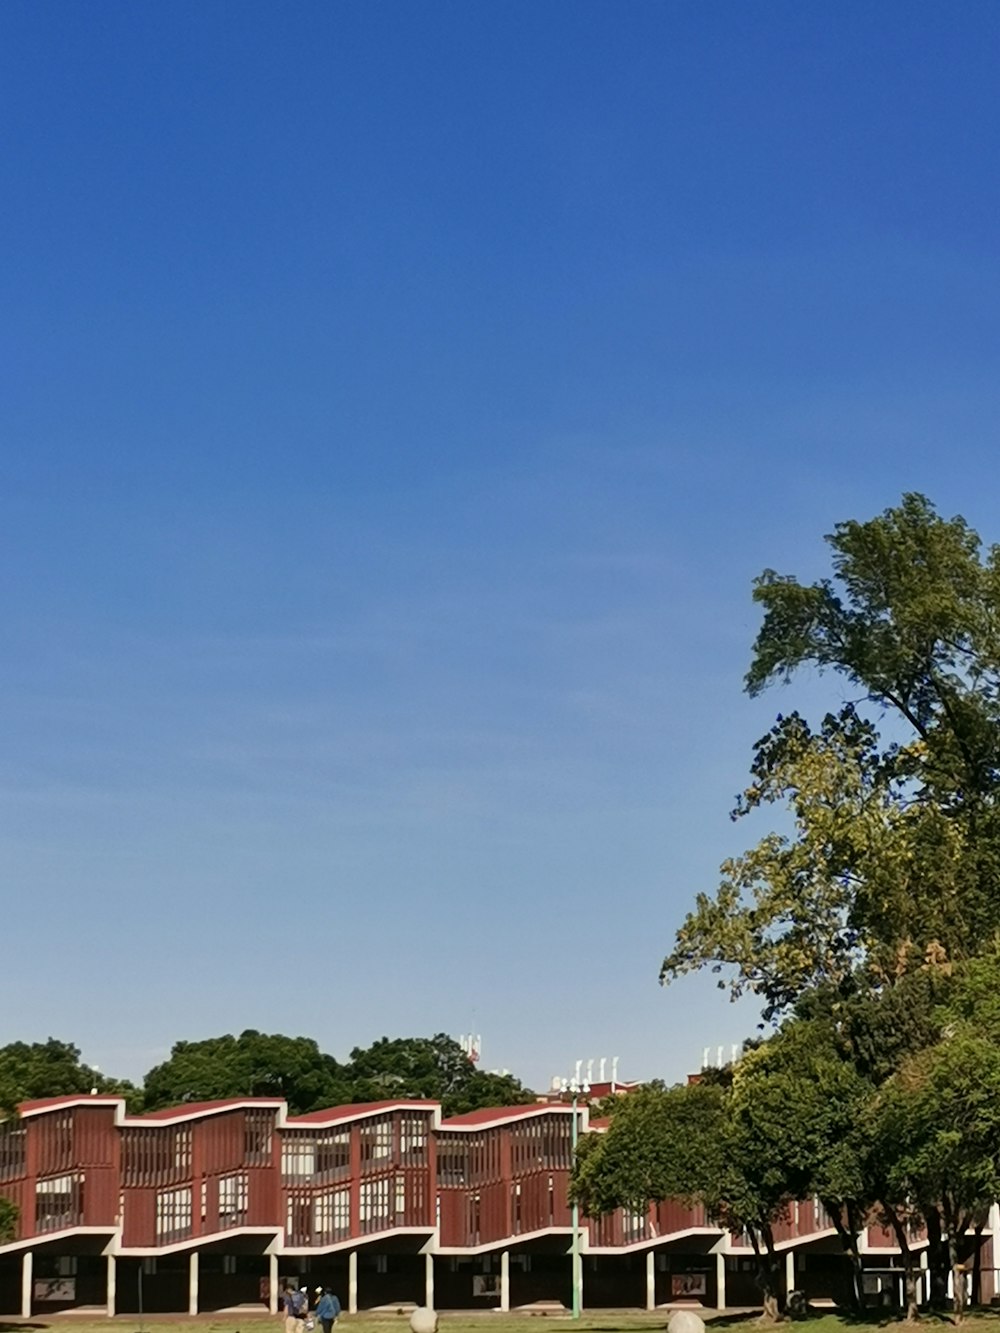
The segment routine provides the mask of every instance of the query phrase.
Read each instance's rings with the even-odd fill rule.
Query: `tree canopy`
[[[574,1179],[582,1200],[597,1210],[671,1193],[697,1193],[717,1220],[744,1225],[758,1240],[764,1297],[772,1298],[768,1233],[785,1201],[820,1198],[855,1266],[855,1296],[861,1298],[858,1234],[875,1217],[894,1230],[906,1272],[907,1314],[917,1311],[917,1270],[912,1227],[926,1226],[933,1293],[942,1300],[951,1268],[960,1316],[969,1234],[1000,1187],[1000,838],[1000,547],[986,548],[962,518],[943,519],[925,497],[911,493],[873,520],[840,523],[829,537],[833,576],[809,584],[768,569],[755,583],[754,598],[764,611],[745,685],[752,695],[807,668],[836,674],[839,699],[817,722],[788,711],[754,747],[749,781],[732,815],[738,819],[785,807],[784,826],[724,863],[717,891],[698,894],[660,970],[664,984],[692,970],[711,968],[734,996],[750,991],[760,997],[765,1038],[750,1044],[737,1068],[716,1076],[702,1103],[690,1089],[663,1090],[652,1105],[618,1108],[604,1142],[582,1147]],[[717,1176],[709,1186],[676,1143],[681,1105],[700,1108],[694,1142]]]
[[[144,1102],[148,1110],[184,1102],[247,1096],[285,1097],[292,1113],[303,1113],[337,1104],[401,1098],[439,1100],[446,1116],[491,1105],[509,1105],[534,1099],[514,1077],[481,1072],[471,1063],[457,1041],[441,1033],[429,1038],[381,1038],[366,1048],[356,1047],[344,1063],[321,1051],[315,1039],[247,1031],[237,1036],[228,1035],[174,1045],[169,1059],[148,1072],[143,1085]]]
[[[752,694],[808,665],[837,673],[858,696],[812,726],[797,711],[781,717],[755,748],[751,779],[734,812],[738,818],[776,803],[790,808],[793,833],[769,833],[751,850],[726,862],[716,895],[700,894],[660,972],[664,983],[703,965],[726,970],[734,993],[751,990],[763,997],[766,1017],[779,1017],[813,986],[854,984],[860,968],[871,985],[890,984],[915,967],[953,963],[994,945],[1000,923],[1000,548],[982,553],[979,536],[960,518],[942,519],[925,497],[913,494],[871,521],[840,523],[829,537],[835,576],[808,585],[768,570],[755,583],[754,598],[765,610],[746,683]]]
[[[70,1043],[50,1038],[44,1042],[27,1043],[16,1041],[0,1048],[0,1108],[11,1112],[19,1102],[45,1097],[88,1093],[95,1088],[102,1093],[121,1093],[133,1100],[136,1090],[129,1081],[116,1080],[81,1062],[79,1049]]]

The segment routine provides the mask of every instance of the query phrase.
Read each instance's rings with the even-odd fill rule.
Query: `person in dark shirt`
[[[340,1301],[332,1292],[331,1288],[326,1287],[323,1291],[316,1306],[315,1315],[322,1325],[323,1333],[330,1333],[341,1311]]]

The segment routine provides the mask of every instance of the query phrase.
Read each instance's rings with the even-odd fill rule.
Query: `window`
[[[400,1148],[402,1160],[410,1165],[422,1165],[426,1157],[427,1135],[427,1119],[421,1115],[403,1114],[400,1121]]]
[[[350,1192],[347,1188],[334,1192],[334,1231],[339,1236],[347,1236],[350,1231]]]
[[[80,1173],[38,1181],[36,1185],[36,1231],[41,1232],[57,1230],[83,1224],[83,1177]]]
[[[272,1139],[274,1127],[274,1113],[266,1110],[249,1110],[246,1114],[244,1137],[244,1160],[248,1166],[267,1166],[271,1165]]]
[[[188,1187],[179,1189],[162,1191],[156,1197],[156,1236],[158,1243],[168,1243],[174,1240],[183,1239],[190,1235],[192,1226],[192,1190]]]
[[[248,1204],[248,1177],[244,1173],[219,1178],[219,1228],[228,1228],[246,1224]]]
[[[65,1112],[52,1117],[47,1117],[42,1121],[39,1146],[41,1169],[43,1173],[67,1169],[73,1163],[73,1118],[71,1112]]]
[[[571,1165],[571,1123],[569,1117],[558,1115],[546,1115],[532,1118],[511,1127],[511,1143],[512,1165],[515,1174],[520,1175],[539,1169],[569,1169]]]
[[[647,1217],[644,1212],[627,1208],[622,1210],[622,1232],[626,1244],[634,1242],[645,1238]]]
[[[294,1246],[311,1245],[312,1239],[313,1205],[309,1193],[300,1192],[288,1196],[286,1219],[286,1242]]]
[[[293,1183],[305,1177],[312,1177],[316,1171],[316,1142],[314,1137],[289,1133],[282,1138],[282,1176]]]
[[[0,1179],[10,1179],[25,1174],[25,1126],[21,1123],[6,1122],[0,1126]]]
[[[182,1179],[191,1173],[191,1125],[174,1127],[154,1128],[127,1128],[122,1131],[122,1163],[123,1183],[127,1186],[154,1186],[168,1184]]]
[[[315,1171],[317,1175],[328,1179],[350,1174],[350,1131],[344,1130],[333,1132],[328,1131],[317,1136],[316,1143]]]
[[[387,1117],[380,1117],[363,1125],[360,1132],[362,1166],[372,1166],[386,1162],[392,1156],[393,1138],[393,1127],[391,1119]]]
[[[313,1202],[314,1214],[314,1233],[317,1239],[325,1242],[346,1238],[350,1233],[350,1190],[345,1188],[316,1196]]]
[[[438,1179],[440,1184],[446,1186],[457,1186],[466,1184],[468,1176],[468,1144],[464,1136],[455,1136],[451,1138],[441,1135],[438,1140]]]
[[[390,1188],[391,1182],[389,1178],[380,1178],[375,1180],[362,1183],[360,1188],[359,1217],[362,1233],[366,1234],[390,1228],[393,1224],[394,1218],[390,1213]]]
[[[404,1175],[398,1174],[396,1178],[395,1187],[395,1210],[397,1218],[406,1213],[406,1180]]]

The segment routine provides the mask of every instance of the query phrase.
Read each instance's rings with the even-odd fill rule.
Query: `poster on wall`
[[[76,1278],[35,1279],[33,1286],[33,1297],[36,1302],[74,1302],[76,1298]]]
[[[707,1293],[707,1274],[701,1273],[671,1274],[671,1293],[674,1298],[695,1297],[704,1297]]]

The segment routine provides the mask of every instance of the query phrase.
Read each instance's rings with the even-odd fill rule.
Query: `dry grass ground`
[[[36,1317],[29,1321],[0,1320],[0,1333],[209,1333],[284,1333],[280,1319],[237,1313],[205,1315],[195,1319],[148,1315],[142,1323],[134,1316],[119,1316],[112,1320],[85,1315],[65,1314],[48,1318]],[[581,1333],[641,1333],[665,1329],[670,1311],[662,1310],[651,1312],[601,1312],[588,1314],[575,1323],[565,1314],[442,1313],[439,1317],[440,1333],[483,1333],[487,1327],[499,1333],[544,1333],[547,1323],[579,1329]],[[859,1321],[832,1312],[810,1316],[787,1326],[802,1333],[873,1333],[907,1327],[886,1316],[873,1314],[869,1320]],[[370,1313],[342,1317],[337,1333],[408,1333],[409,1325],[406,1315]],[[756,1317],[730,1314],[710,1319],[715,1333],[762,1333]],[[1000,1313],[986,1311],[970,1314],[961,1327],[969,1333],[1000,1333]],[[946,1317],[927,1315],[919,1323],[925,1333],[945,1333],[953,1327]]]

